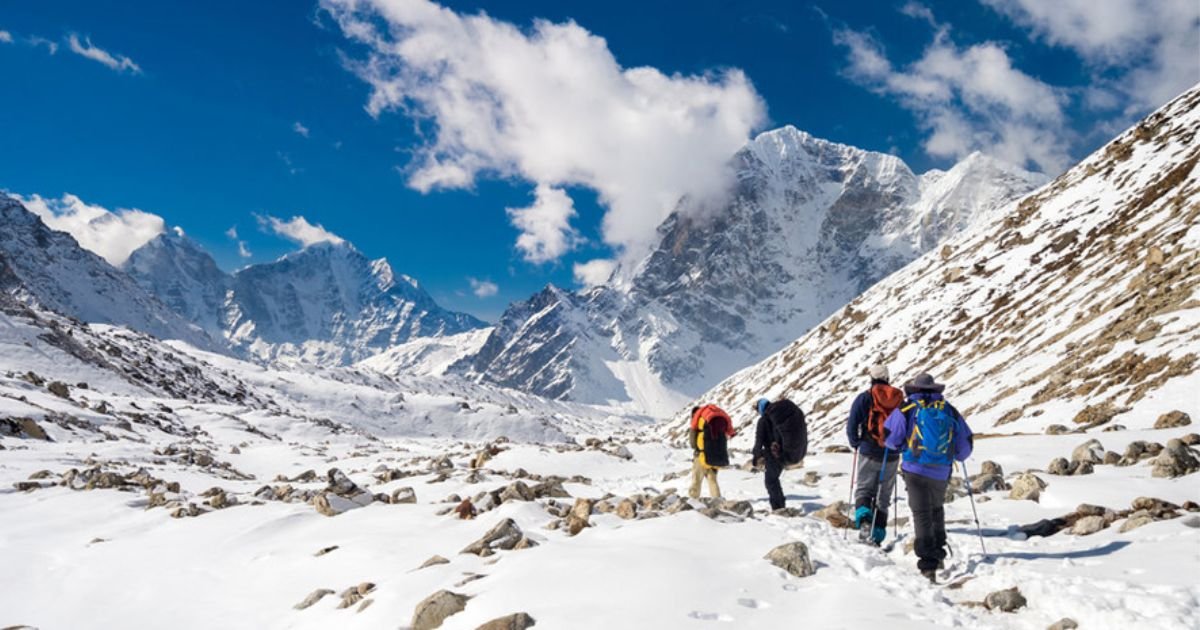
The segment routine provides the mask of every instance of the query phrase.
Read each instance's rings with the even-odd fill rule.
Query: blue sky
[[[136,208],[182,228],[229,269],[278,257],[312,237],[298,221],[272,231],[268,217],[303,217],[421,281],[443,305],[493,320],[509,301],[526,297],[548,282],[575,287],[577,264],[612,258],[643,245],[665,209],[662,200],[715,173],[725,155],[755,132],[789,123],[821,137],[902,156],[916,171],[948,166],[967,151],[984,150],[1053,173],[1095,148],[1122,127],[1200,79],[1199,4],[1191,0],[1038,3],[1033,0],[758,2],[699,0],[692,2],[444,2],[439,8],[418,0],[163,3],[147,1],[44,0],[0,3],[0,147],[0,189],[51,200],[74,194],[81,202],[114,210]],[[400,54],[393,47],[419,35],[432,47]],[[379,39],[354,37],[364,27],[376,27]]]

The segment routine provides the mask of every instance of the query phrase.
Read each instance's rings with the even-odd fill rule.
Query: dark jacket
[[[885,444],[892,449],[904,449],[913,428],[913,422],[917,409],[908,405],[920,401],[931,402],[944,399],[941,394],[927,393],[916,393],[909,396],[905,404],[892,412],[885,425],[888,437]],[[946,406],[950,411],[956,422],[954,433],[954,459],[961,462],[966,460],[973,452],[973,434],[958,410],[947,402]],[[953,468],[949,466],[925,465],[903,461],[902,470],[934,479],[947,480],[953,472]],[[903,411],[905,407],[909,407],[907,411]]]
[[[873,460],[879,461],[884,458],[885,448],[877,444],[869,434],[868,427],[870,413],[873,406],[872,392],[868,389],[859,394],[852,405],[846,426],[846,432],[850,446],[858,450],[860,454]],[[894,451],[888,451],[887,456],[890,461],[899,454]],[[886,380],[872,380],[872,386],[879,384],[887,384]]]
[[[764,415],[760,415],[756,425],[755,441],[752,452],[752,456],[755,462],[764,463],[766,456],[770,455],[770,445],[773,440],[773,430],[770,420]]]

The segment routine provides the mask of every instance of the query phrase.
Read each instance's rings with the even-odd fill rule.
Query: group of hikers
[[[914,549],[921,574],[933,582],[947,555],[944,508],[946,490],[956,462],[965,461],[973,451],[973,434],[960,412],[944,399],[945,386],[924,372],[904,384],[902,390],[891,385],[889,371],[885,365],[872,365],[867,372],[871,385],[854,399],[846,425],[846,435],[854,454],[851,484],[854,490],[853,526],[863,543],[879,545],[885,540],[888,510],[898,471],[903,474],[915,535]],[[798,406],[787,398],[771,401],[761,397],[753,406],[757,421],[750,469],[762,470],[771,510],[783,509],[787,501],[779,479],[784,469],[802,464],[808,447],[806,418]],[[692,408],[689,438],[694,453],[689,496],[698,498],[705,481],[713,498],[721,496],[717,478],[719,469],[730,465],[728,441],[735,433],[732,417],[718,406],[709,404]]]

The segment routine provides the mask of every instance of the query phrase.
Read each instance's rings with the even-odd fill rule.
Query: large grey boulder
[[[1040,497],[1040,492],[1046,488],[1047,484],[1042,480],[1031,473],[1026,472],[1017,477],[1012,483],[1012,488],[1009,495],[1009,499],[1038,501]]]
[[[1106,450],[1099,440],[1091,439],[1075,448],[1072,453],[1071,460],[1081,462],[1089,462],[1093,464],[1103,463]]]
[[[1193,473],[1200,469],[1200,461],[1193,450],[1177,439],[1171,439],[1163,450],[1153,461],[1152,476],[1163,478],[1175,478]]]
[[[797,577],[807,577],[815,574],[815,568],[809,556],[807,546],[802,542],[797,541],[779,546],[771,550],[764,558],[776,566]]]
[[[440,627],[447,618],[464,610],[469,600],[468,596],[451,592],[446,590],[441,590],[428,597],[416,606],[411,624],[411,630],[432,630]]]

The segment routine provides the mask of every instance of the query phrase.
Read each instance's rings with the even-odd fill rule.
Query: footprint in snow
[[[737,600],[738,604],[744,607],[754,609],[765,609],[770,607],[771,605],[767,602],[750,598],[741,598]]]
[[[693,619],[704,621],[715,621],[730,622],[735,621],[733,617],[727,614],[711,612],[691,611],[688,616]]]

